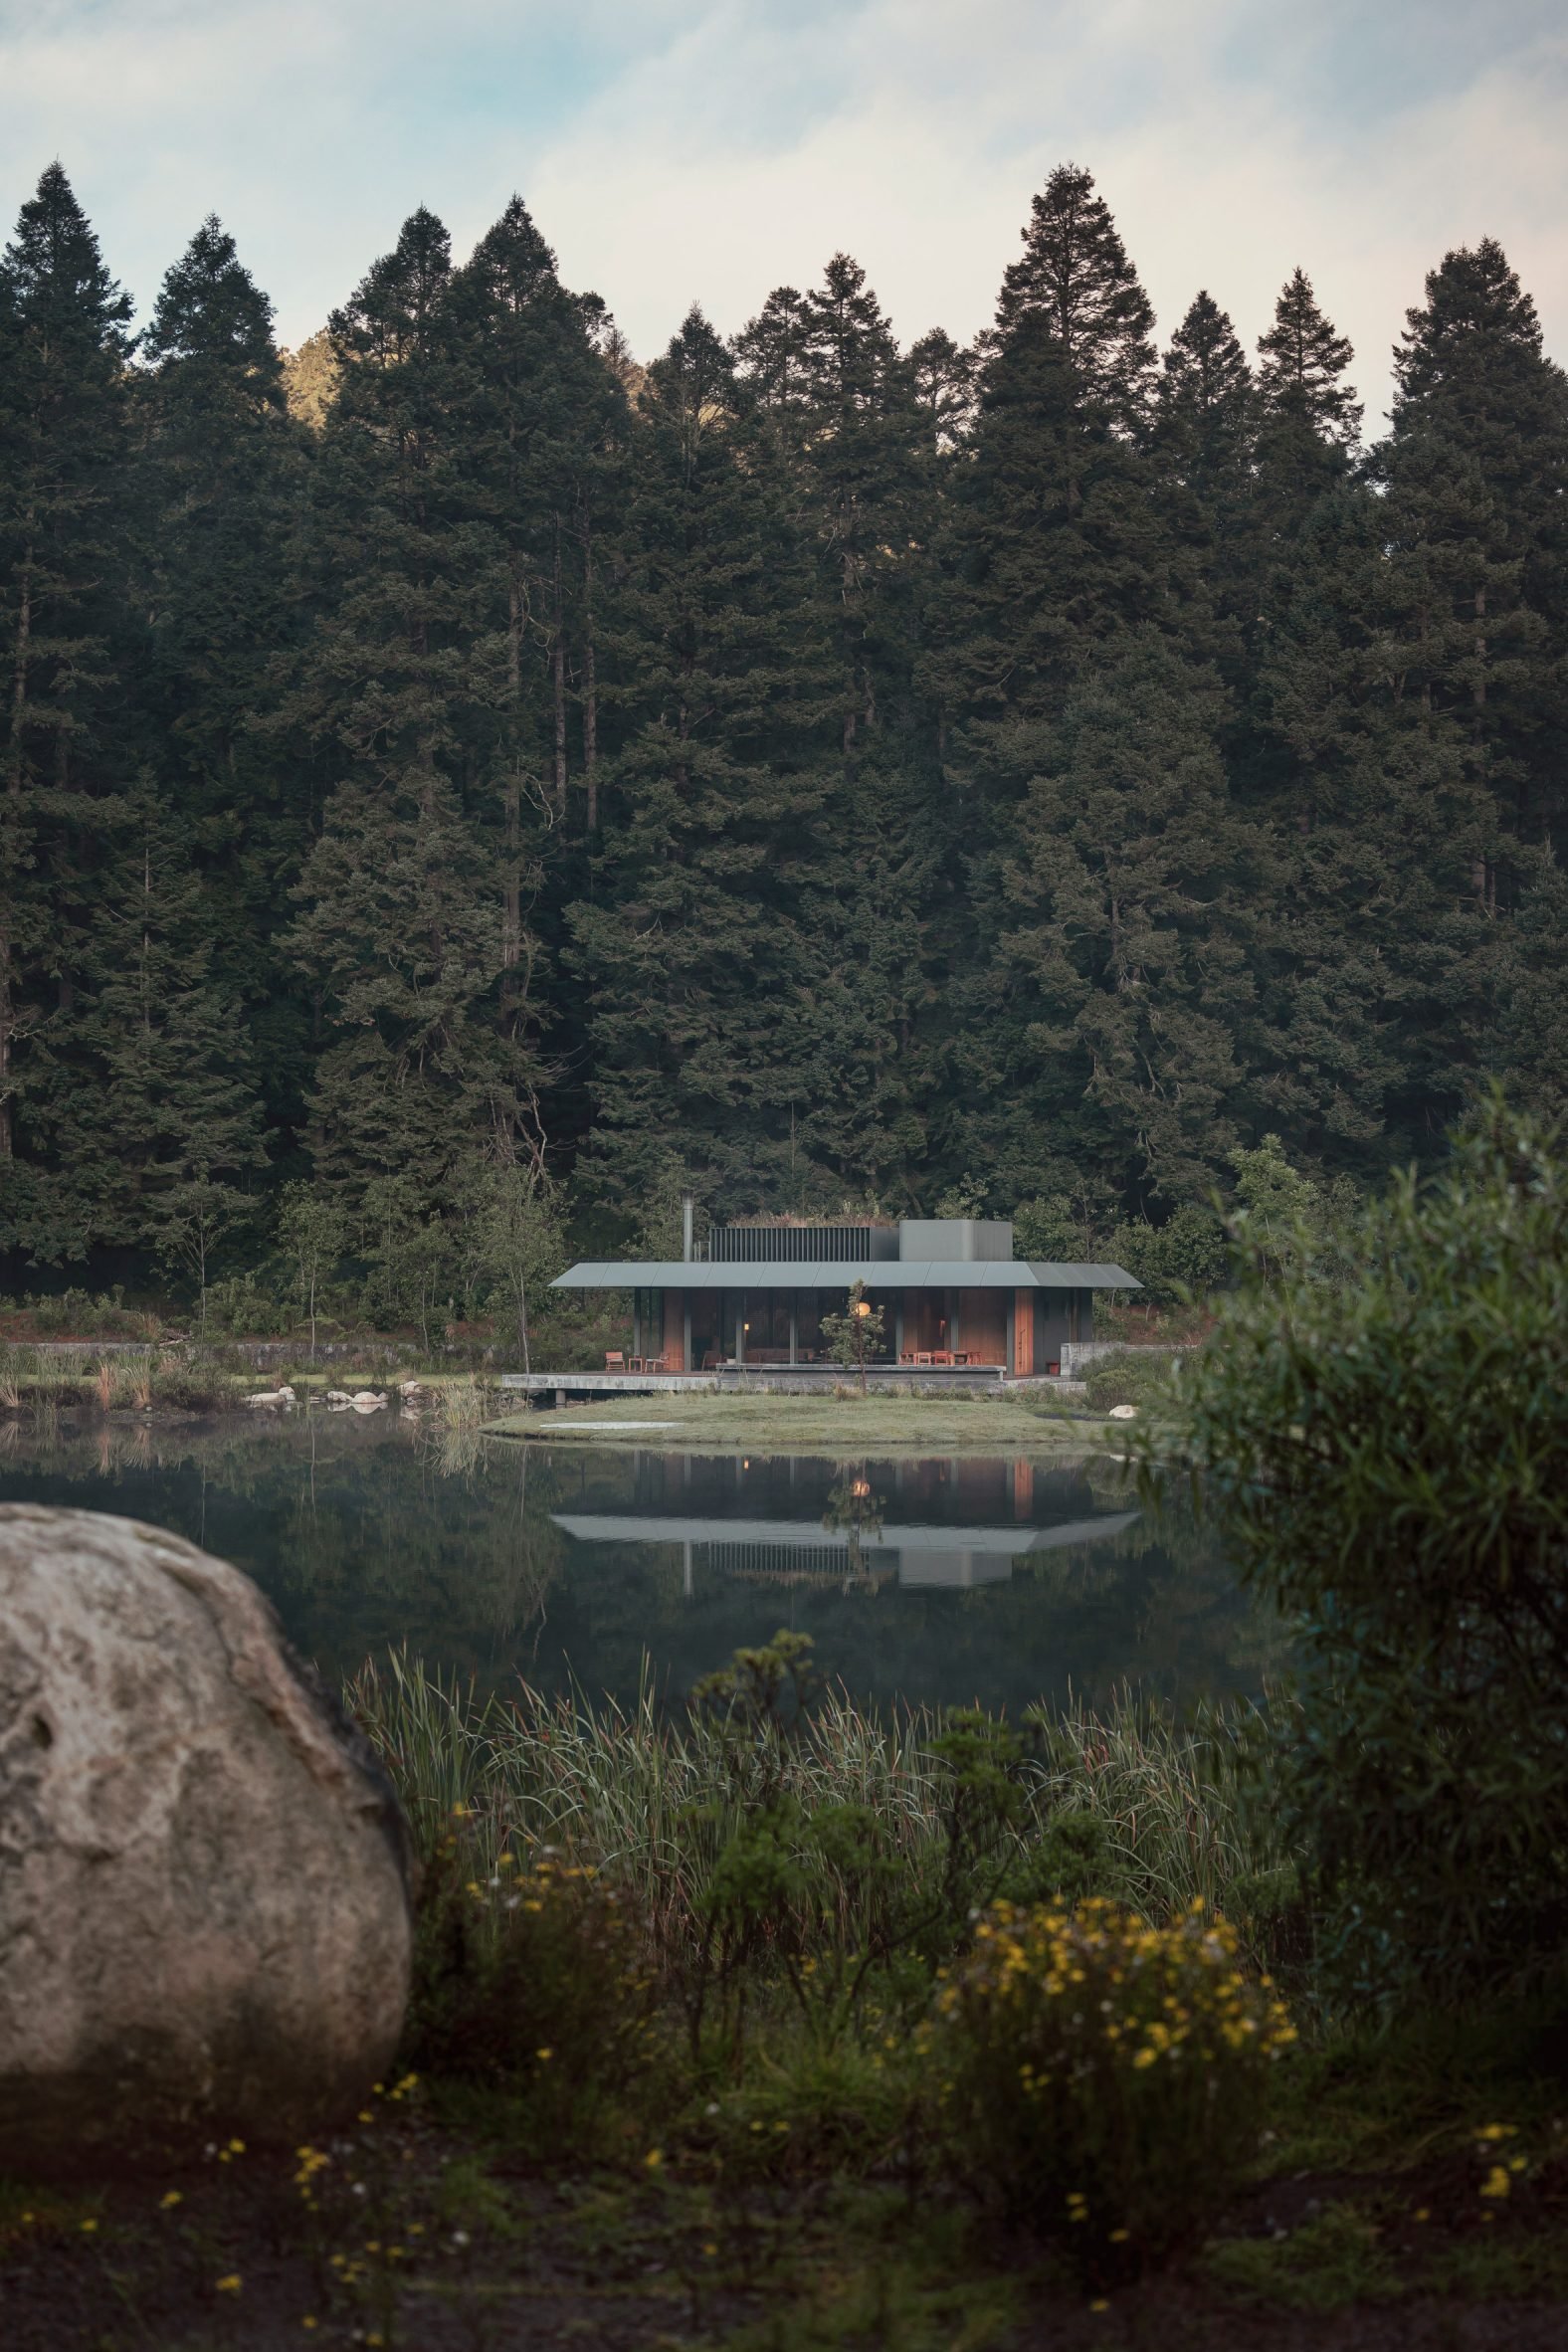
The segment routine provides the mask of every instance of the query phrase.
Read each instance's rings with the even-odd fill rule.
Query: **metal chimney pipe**
[[[694,1217],[693,1195],[689,1191],[683,1193],[683,1262],[688,1264],[692,1262]]]

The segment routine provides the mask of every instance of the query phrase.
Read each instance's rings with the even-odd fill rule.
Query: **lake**
[[[313,1411],[280,1423],[258,1417],[174,1425],[10,1423],[0,1428],[0,1497],[118,1512],[172,1529],[244,1568],[272,1598],[294,1645],[334,1675],[401,1643],[428,1663],[500,1687],[519,1673],[547,1691],[570,1684],[630,1699],[647,1670],[664,1696],[677,1699],[734,1651],[787,1626],[812,1635],[818,1664],[861,1700],[1020,1707],[1077,1693],[1093,1704],[1127,1682],[1184,1706],[1206,1696],[1256,1694],[1282,1655],[1276,1632],[1243,1597],[1209,1540],[1187,1523],[1156,1525],[1135,1509],[1114,1465],[973,1457],[842,1461],[452,1439],[391,1414],[362,1419]]]

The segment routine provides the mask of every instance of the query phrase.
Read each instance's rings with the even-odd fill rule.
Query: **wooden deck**
[[[836,1385],[859,1387],[859,1375],[836,1365],[782,1367],[730,1366],[702,1372],[650,1374],[613,1371],[546,1371],[500,1374],[497,1385],[506,1393],[550,1397],[561,1406],[574,1399],[598,1396],[640,1396],[669,1392],[820,1394]],[[868,1367],[868,1389],[936,1394],[993,1393],[1023,1385],[1057,1388],[1059,1382],[1036,1379],[1025,1382],[1009,1381],[1000,1365],[944,1367],[884,1365]]]

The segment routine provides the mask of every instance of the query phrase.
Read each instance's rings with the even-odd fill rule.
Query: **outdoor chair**
[[[606,1371],[624,1372],[628,1368],[624,1351],[605,1351],[605,1367]]]

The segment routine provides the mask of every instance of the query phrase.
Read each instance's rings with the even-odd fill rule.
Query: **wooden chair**
[[[624,1351],[605,1351],[605,1368],[607,1372],[625,1372],[628,1368]]]

